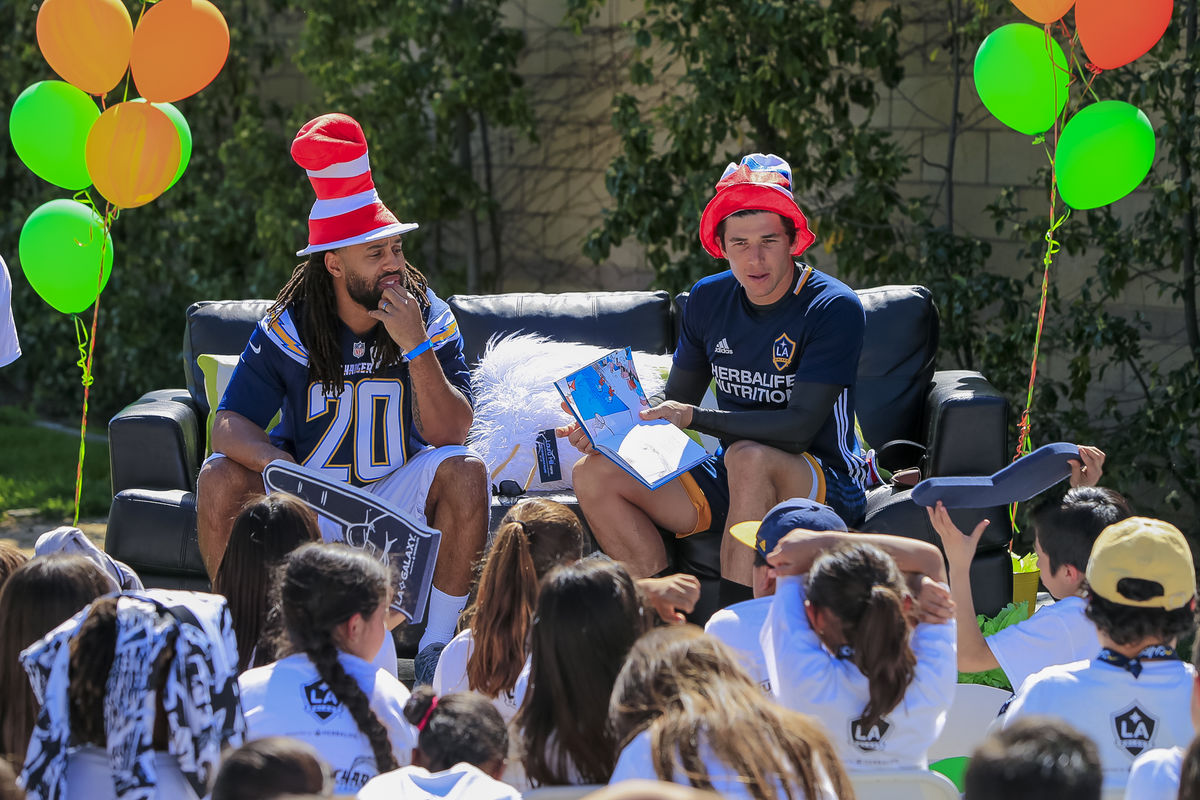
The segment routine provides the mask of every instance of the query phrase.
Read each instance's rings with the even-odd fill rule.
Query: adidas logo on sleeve
[[[733,355],[733,350],[729,345],[726,338],[723,337],[714,347],[714,354]]]

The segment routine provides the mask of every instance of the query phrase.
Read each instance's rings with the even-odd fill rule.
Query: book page
[[[577,417],[587,430],[596,445],[616,446],[627,432],[639,424],[639,411],[650,406],[638,378],[629,347],[611,353],[557,382],[559,390],[574,409]]]

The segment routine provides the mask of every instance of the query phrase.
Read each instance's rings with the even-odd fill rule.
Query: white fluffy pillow
[[[490,340],[481,361],[472,374],[472,390],[475,402],[474,421],[467,442],[485,461],[493,484],[509,478],[528,490],[545,491],[571,489],[571,471],[580,454],[565,438],[557,441],[563,480],[542,483],[536,464],[535,441],[540,431],[570,423],[573,418],[560,407],[561,399],[553,382],[609,353],[612,349],[577,343],[560,342],[536,335],[514,334]],[[633,352],[639,378],[648,396],[662,393],[673,356]]]

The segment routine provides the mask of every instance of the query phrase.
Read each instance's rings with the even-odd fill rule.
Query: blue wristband
[[[413,349],[404,354],[405,360],[410,362],[418,356],[432,349],[432,343],[430,339],[426,339],[425,341]]]

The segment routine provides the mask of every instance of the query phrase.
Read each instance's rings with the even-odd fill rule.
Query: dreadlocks
[[[310,377],[321,383],[326,396],[340,395],[344,378],[344,370],[338,335],[338,318],[332,278],[325,266],[326,250],[311,254],[297,266],[267,315],[275,317],[292,303],[301,302],[301,318],[294,320],[308,352]],[[384,329],[377,336],[374,351],[374,365],[377,370],[401,363],[401,350]],[[417,301],[423,312],[430,305],[427,296],[428,280],[413,264],[405,263],[404,287]],[[377,323],[377,328],[382,328],[382,323]]]

